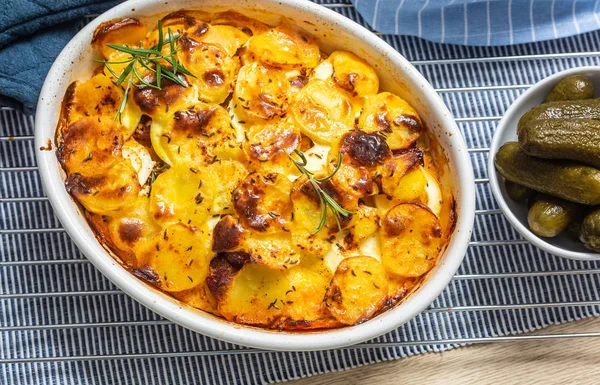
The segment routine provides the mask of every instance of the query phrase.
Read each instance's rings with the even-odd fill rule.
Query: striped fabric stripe
[[[541,41],[592,31],[600,28],[600,13],[598,0],[423,0],[417,1],[395,0],[352,0],[357,10],[373,29],[383,33],[415,36],[436,42],[467,45],[502,45]]]
[[[447,350],[455,345],[379,347],[308,353],[262,353],[201,336],[163,319],[126,296],[100,274],[81,254],[63,231],[43,193],[33,154],[33,118],[9,109],[0,110],[0,383],[20,385],[31,384],[124,384],[259,384],[276,382],[434,351]],[[435,310],[425,312],[404,326],[371,342],[376,343],[486,337],[521,333],[554,324],[599,315],[599,306],[574,306],[542,307],[534,304],[600,301],[600,262],[577,262],[551,256],[527,243],[508,243],[504,240],[520,240],[519,236],[501,215],[486,182],[477,184],[477,214],[471,247],[455,279],[432,305]],[[560,40],[508,47],[469,47],[435,44],[415,37],[383,36],[385,40],[409,59],[439,91],[458,121],[471,152],[476,177],[485,182],[488,147],[499,117],[527,86],[559,70],[585,65],[598,65],[600,56],[600,33],[592,32]],[[532,308],[515,309],[455,311],[457,307],[509,306],[530,303]],[[362,23],[355,8],[346,7],[335,10]],[[536,60],[506,60],[509,56],[542,55]],[[7,140],[8,136],[23,137],[24,140]],[[577,274],[555,274],[562,271],[581,272]],[[471,275],[484,275],[488,278],[476,279]],[[23,229],[39,229],[34,233]],[[515,277],[501,277],[513,273]]]

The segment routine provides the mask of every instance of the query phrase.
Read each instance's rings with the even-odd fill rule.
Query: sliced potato
[[[236,75],[239,69],[239,61],[228,55],[224,48],[219,45],[207,43],[199,42],[189,37],[184,36],[179,39],[180,50],[176,55],[180,63],[189,71],[197,77],[194,78],[188,77],[188,81],[197,89],[198,97],[201,101],[218,104],[223,103],[234,89]]]
[[[211,209],[213,204],[216,187],[215,177],[205,168],[195,168],[189,164],[175,166],[158,175],[152,186],[150,198],[150,211],[154,219],[163,226],[180,222],[186,224],[194,226],[202,226],[212,214]]]
[[[296,94],[294,101],[290,107],[290,113],[292,118],[300,128],[304,134],[315,142],[330,145],[345,133],[354,128],[355,114],[352,102],[347,94],[330,83],[318,79],[309,82],[303,89]]]
[[[294,182],[294,187],[291,192],[291,197],[293,205],[293,219],[290,223],[290,229],[294,245],[301,250],[319,256],[324,256],[331,249],[332,245],[329,240],[332,235],[330,230],[335,228],[335,224],[332,218],[328,218],[325,228],[315,234],[312,233],[319,227],[321,216],[321,207],[320,202],[314,193],[310,184],[306,182],[306,178],[300,178]]]
[[[322,61],[311,76],[324,80],[331,79],[336,85],[355,96],[361,97],[377,94],[379,87],[379,80],[373,68],[363,59],[347,51],[335,51],[324,61]],[[320,71],[319,66],[327,67],[329,65],[331,70],[324,68]]]
[[[384,305],[388,294],[388,283],[386,272],[381,263],[374,258],[366,256],[358,256],[344,259],[338,266],[326,294],[326,304],[330,313],[341,322],[347,325],[353,325],[369,319]]]
[[[386,136],[387,143],[392,150],[396,150],[409,148],[418,138],[420,134],[423,130],[423,126],[417,112],[406,101],[395,95],[387,92],[383,92],[376,95],[366,97],[363,110],[359,118],[358,127],[365,132],[378,132]]]
[[[301,137],[299,130],[291,124],[288,119],[274,119],[263,125],[256,124],[251,126],[246,132],[246,139],[243,144],[243,149],[249,161],[250,168],[264,173],[276,172],[280,174],[289,175],[297,175],[298,171],[289,158],[287,154],[291,152],[298,147]]]
[[[217,45],[224,49],[227,54],[231,56],[235,55],[238,49],[247,42],[250,36],[239,29],[235,27],[226,25],[207,25],[205,30],[203,29],[201,34],[192,34],[189,36],[198,41]]]
[[[211,18],[210,23],[212,25],[228,25],[239,29],[249,35],[254,35],[266,32],[271,28],[269,26],[255,19],[250,18],[237,12],[229,10],[231,11],[220,12],[216,14]]]
[[[198,102],[198,96],[197,87],[190,87],[185,75],[178,73],[178,78],[189,86],[183,86],[168,79],[162,77],[161,84],[161,89],[147,86],[132,87],[132,96],[131,101],[140,108],[141,113],[145,114],[152,118],[153,124],[166,124],[173,119],[174,112],[184,110]],[[143,77],[144,81],[155,86],[156,86],[156,77],[153,72]]]
[[[150,214],[149,207],[150,199],[145,195],[137,197],[131,209],[124,213],[110,218],[108,222],[108,230],[110,237],[116,248],[129,254],[131,260],[137,260],[137,265],[142,265],[147,263],[149,249],[153,246],[149,244],[148,240],[153,239],[161,230],[160,225],[154,220]]]
[[[149,259],[149,265],[157,275],[162,289],[169,292],[188,290],[196,286],[203,284],[208,274],[209,264],[213,254],[210,249],[211,239],[210,232],[206,226],[196,227],[178,223],[166,227],[157,236],[155,257]]]
[[[287,110],[289,106],[290,88],[290,84],[282,72],[272,68],[267,67],[259,63],[252,63],[245,65],[240,69],[235,86],[235,91],[233,95],[232,104],[235,114],[243,121],[255,121],[268,120],[283,115]]]
[[[291,210],[292,204],[290,198],[291,182],[286,176],[275,173],[268,173],[264,174],[256,172],[252,172],[238,186],[233,194],[233,198],[234,208],[239,218],[242,225],[247,228],[262,232],[270,232],[281,231],[291,219]]]
[[[377,232],[380,226],[380,217],[376,208],[371,207],[361,204],[353,217],[349,231],[350,236],[346,238],[347,248],[355,248],[365,240]]]
[[[273,270],[262,264],[245,264],[242,268],[226,286],[222,296],[218,300],[218,309],[227,320],[238,323],[261,326],[269,326],[279,317],[283,314],[283,310],[285,306],[286,292],[291,288],[285,270]]]
[[[382,221],[382,226],[379,232],[382,252],[382,262],[388,272],[396,275],[408,277],[417,277],[424,274],[434,267],[441,249],[442,229],[439,221],[429,208],[419,203],[401,203],[390,210]]]
[[[266,265],[273,269],[287,269],[293,267],[299,263],[301,256],[292,245],[290,233],[282,231],[278,232],[262,233],[253,231],[247,238],[248,252],[251,256],[253,262]]]
[[[241,147],[236,141],[235,132],[230,123],[230,118],[226,110],[222,106],[202,103],[197,103],[188,109],[175,111],[170,120],[163,124],[153,122],[151,126],[151,140],[155,151],[160,158],[170,165],[194,162],[200,165],[208,165],[220,159],[240,159],[244,156]]]
[[[284,20],[282,23],[266,32],[255,35],[248,40],[246,55],[253,60],[277,67],[292,68],[307,68],[312,69],[318,64],[320,57],[320,51],[316,40],[305,31],[295,26]]]
[[[423,169],[419,164],[419,157],[410,151],[397,157],[387,160],[384,165],[378,168],[379,173],[381,177],[381,184],[383,192],[398,202],[406,202],[417,201],[426,203],[428,199],[427,189],[428,180]]]
[[[248,172],[245,166],[240,162],[233,160],[220,160],[208,166],[207,168],[215,179],[214,192],[214,197],[211,210],[212,215],[234,214],[233,197],[234,190],[242,180],[247,176]]]
[[[133,18],[125,18],[121,19],[115,19],[101,24],[95,29],[92,44],[97,45],[106,60],[113,60],[117,57],[122,55],[123,53],[107,46],[109,43],[121,45],[126,45],[130,47],[140,47],[141,43],[144,39],[147,32],[147,27],[140,20]]]
[[[93,118],[82,118],[62,129],[60,141],[63,142],[58,151],[57,156],[59,160],[68,173],[78,173],[86,176],[105,175],[107,171],[122,159],[123,134],[116,124],[111,120],[107,120],[104,124]]]
[[[124,94],[122,89],[114,85],[110,78],[101,73],[84,82],[77,82],[71,98],[67,100],[68,106],[67,124],[73,123],[80,119],[94,115],[95,119],[100,119],[108,124],[113,121],[118,109]],[[124,131],[123,135],[127,138],[133,133]]]
[[[314,258],[303,258],[301,263],[297,266],[287,270],[287,275],[289,282],[289,288],[286,292],[284,300],[286,304],[285,309],[286,326],[299,329],[309,329],[323,327],[326,322],[331,322],[324,320],[330,315],[326,309],[324,301],[325,295],[331,279],[332,274],[322,260]]]

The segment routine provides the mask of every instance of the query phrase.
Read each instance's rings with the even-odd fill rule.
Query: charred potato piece
[[[392,150],[396,150],[409,148],[418,138],[423,129],[422,124],[417,112],[405,101],[396,95],[387,92],[383,92],[373,96],[366,96],[363,110],[359,118],[358,127],[366,132],[377,132],[385,136],[387,143]]]
[[[291,117],[305,135],[317,143],[330,145],[345,133],[354,128],[355,116],[355,112],[353,104],[348,94],[333,85],[322,80],[317,79],[310,82],[295,95],[294,101],[290,107],[290,113]]]
[[[205,168],[196,168],[191,164],[173,166],[160,174],[153,183],[150,198],[150,211],[154,219],[163,226],[180,222],[193,226],[201,226],[212,215],[211,210],[213,203],[216,186],[215,176]]]
[[[277,26],[263,33],[257,34],[248,40],[246,47],[247,48],[246,55],[253,61],[258,61],[275,67],[294,68],[306,68],[311,69],[317,66],[320,59],[320,51],[315,39],[305,31],[296,26],[293,26],[285,20]]]
[[[388,294],[388,283],[385,270],[382,265],[377,259],[366,256],[344,258],[339,264],[329,286],[325,299],[328,310],[339,321],[347,325],[353,325],[369,319],[384,305]]]
[[[379,87],[379,80],[374,70],[366,61],[350,52],[344,51],[334,51],[329,57],[318,65],[313,72],[312,77],[324,80],[330,79],[339,87],[350,93],[351,95],[361,97],[377,94]]]
[[[188,109],[175,111],[171,119],[163,124],[154,121],[151,126],[151,139],[155,152],[162,160],[171,165],[193,162],[202,165],[210,164],[220,159],[239,159],[243,156],[243,152],[236,140],[235,132],[230,123],[230,119],[226,110],[222,106],[201,103],[197,103]]]
[[[384,163],[392,154],[388,145],[385,140],[385,138],[377,133],[369,133],[359,130],[354,130],[343,135],[340,140],[338,145],[339,149],[343,156],[345,161],[356,167],[361,167],[374,168]]]
[[[139,47],[144,39],[147,32],[147,27],[140,20],[133,18],[114,19],[113,20],[103,23],[96,28],[92,40],[92,44],[98,46],[105,59],[110,60],[123,55],[123,53],[107,46],[107,44],[111,44],[126,45],[132,47]]]
[[[252,63],[243,66],[239,71],[232,102],[234,112],[244,121],[255,121],[268,120],[283,115],[289,107],[290,85],[287,79],[280,71],[264,66],[259,63]]]
[[[290,197],[291,183],[287,177],[283,175],[275,173],[268,173],[264,174],[256,172],[252,172],[239,185],[233,194],[233,201],[235,211],[239,217],[242,224],[245,228],[252,229],[261,232],[272,232],[281,230],[291,220],[291,202]]]
[[[417,277],[426,273],[434,267],[438,256],[441,250],[442,230],[439,220],[426,206],[418,203],[402,203],[391,209],[382,221],[382,225],[379,232],[382,254],[381,258],[383,266],[389,273],[406,277]]]
[[[212,251],[216,253],[242,251],[247,249],[247,233],[238,222],[237,219],[230,215],[223,216],[213,229],[212,244]]]
[[[185,225],[180,223],[165,227],[157,236],[155,247],[155,257],[149,259],[149,265],[158,277],[160,288],[171,293],[190,289],[199,285],[203,284],[208,274],[210,260],[213,254],[210,249],[211,238],[209,229],[206,225],[199,227]]]

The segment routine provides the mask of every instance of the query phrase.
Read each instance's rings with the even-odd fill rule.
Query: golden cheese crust
[[[453,194],[443,178],[448,169],[415,108],[395,94],[380,92],[378,75],[367,61],[348,51],[321,52],[318,40],[286,19],[273,27],[230,10],[215,14],[194,10],[179,10],[161,18],[162,28],[131,18],[109,21],[98,27],[91,42],[103,58],[116,64],[99,68],[91,78],[74,82],[66,92],[56,136],[57,156],[66,174],[65,188],[82,207],[99,240],[133,275],[189,306],[220,316],[231,322],[280,330],[303,330],[337,328],[364,322],[394,306],[418,287],[438,261],[455,223]],[[165,70],[176,72],[179,82],[163,77],[151,66],[136,64],[132,87],[117,86],[117,79],[126,69],[129,54],[107,46],[111,44],[147,49],[156,45],[167,30],[177,34],[176,44],[161,47],[189,72],[175,70],[173,62],[163,62]],[[348,213],[336,218],[321,194],[325,194]],[[294,150],[304,155],[304,170],[292,161]]]

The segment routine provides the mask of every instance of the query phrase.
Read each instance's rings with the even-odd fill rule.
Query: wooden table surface
[[[600,338],[574,338],[569,339],[483,344],[477,344],[441,353],[430,353],[388,362],[384,362],[341,372],[321,375],[292,382],[293,385],[342,385],[365,384],[381,385],[394,384],[542,384],[600,384]],[[546,328],[533,334],[592,332],[600,332],[600,318],[592,318]]]

